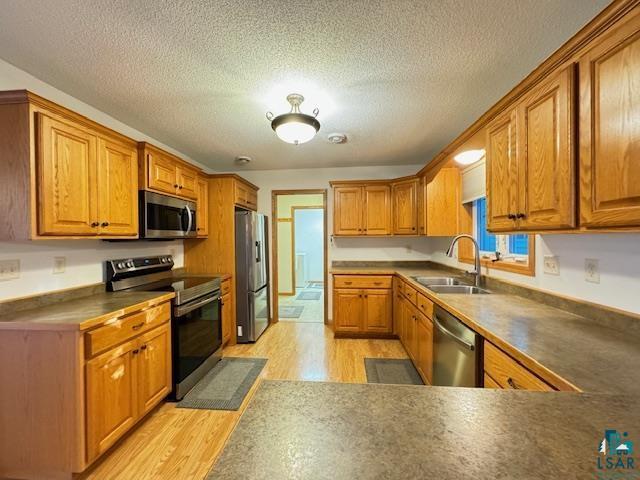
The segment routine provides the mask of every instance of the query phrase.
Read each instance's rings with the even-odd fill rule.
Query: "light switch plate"
[[[61,274],[65,272],[66,268],[66,257],[62,256],[58,257],[54,257],[53,272],[55,274]]]
[[[16,259],[9,260],[4,260],[0,261],[0,281],[12,280],[20,278],[20,260]]]
[[[587,258],[585,261],[585,281],[593,283],[600,283],[599,260],[597,259],[591,259]]]
[[[559,263],[558,256],[550,255],[544,255],[543,270],[545,274],[559,275]]]

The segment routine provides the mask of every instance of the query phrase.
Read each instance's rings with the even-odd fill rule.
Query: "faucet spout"
[[[479,245],[474,237],[468,234],[460,234],[453,238],[449,247],[446,252],[446,255],[451,258],[454,252],[454,247],[459,240],[463,238],[467,238],[473,243],[474,247],[475,256],[474,260],[475,268],[475,272],[468,272],[475,276],[475,286],[480,287],[481,281],[481,273],[480,250]]]

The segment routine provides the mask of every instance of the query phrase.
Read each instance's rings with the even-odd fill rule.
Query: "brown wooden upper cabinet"
[[[208,227],[209,223],[208,215],[209,209],[208,181],[203,178],[198,178],[197,183],[197,237],[204,238],[208,236],[209,231]]]
[[[640,227],[640,9],[636,8],[579,59],[580,90],[580,224],[586,228],[620,227]]]
[[[167,152],[145,142],[139,142],[138,147],[139,159],[140,181],[141,188],[192,200],[197,200],[198,192],[198,170],[177,157]]]
[[[459,232],[459,218],[461,199],[461,174],[459,168],[453,167],[451,168],[442,168],[430,182],[426,183],[424,199],[425,205],[422,210],[423,220],[427,236],[456,236]]]
[[[488,227],[489,231],[534,231],[575,228],[576,224],[575,191],[574,118],[574,66],[570,65],[530,91],[512,107],[495,118],[487,127],[486,152],[487,171]]]
[[[345,236],[354,236],[365,235],[374,236],[391,235],[392,231],[391,224],[391,188],[387,183],[348,185],[334,186],[334,235]]]
[[[252,210],[257,210],[257,187],[236,178],[234,180],[234,196],[235,198],[234,203],[239,206]]]
[[[0,239],[23,240],[44,237],[112,238],[116,237],[131,238],[138,235],[137,166],[136,142],[27,91],[0,92],[0,122],[2,126],[0,138],[0,155],[3,159],[3,174],[0,178],[0,203],[6,207],[0,225]]]
[[[392,183],[392,201],[393,223],[393,233],[397,235],[418,235],[418,193],[419,181],[416,177],[411,179],[403,180]]]

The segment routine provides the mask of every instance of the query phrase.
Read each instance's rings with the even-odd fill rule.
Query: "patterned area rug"
[[[296,300],[319,300],[321,297],[321,292],[311,291],[302,291],[297,295]]]
[[[176,408],[223,410],[238,410],[245,397],[267,363],[267,359],[256,358],[225,357],[195,385],[191,391],[177,404]]]
[[[279,306],[279,318],[299,318],[304,310],[304,306]]]
[[[365,367],[368,383],[372,383],[412,385],[425,385],[410,359],[394,359],[364,358]]]

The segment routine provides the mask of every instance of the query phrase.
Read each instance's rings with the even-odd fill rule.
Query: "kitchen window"
[[[487,204],[485,196],[463,204],[463,216],[467,216],[468,233],[472,233],[479,245],[482,264],[489,268],[504,270],[531,276],[535,275],[534,246],[534,236],[526,234],[493,234],[487,231]],[[462,242],[458,251],[459,261],[467,263],[473,263],[473,249],[470,242]]]

